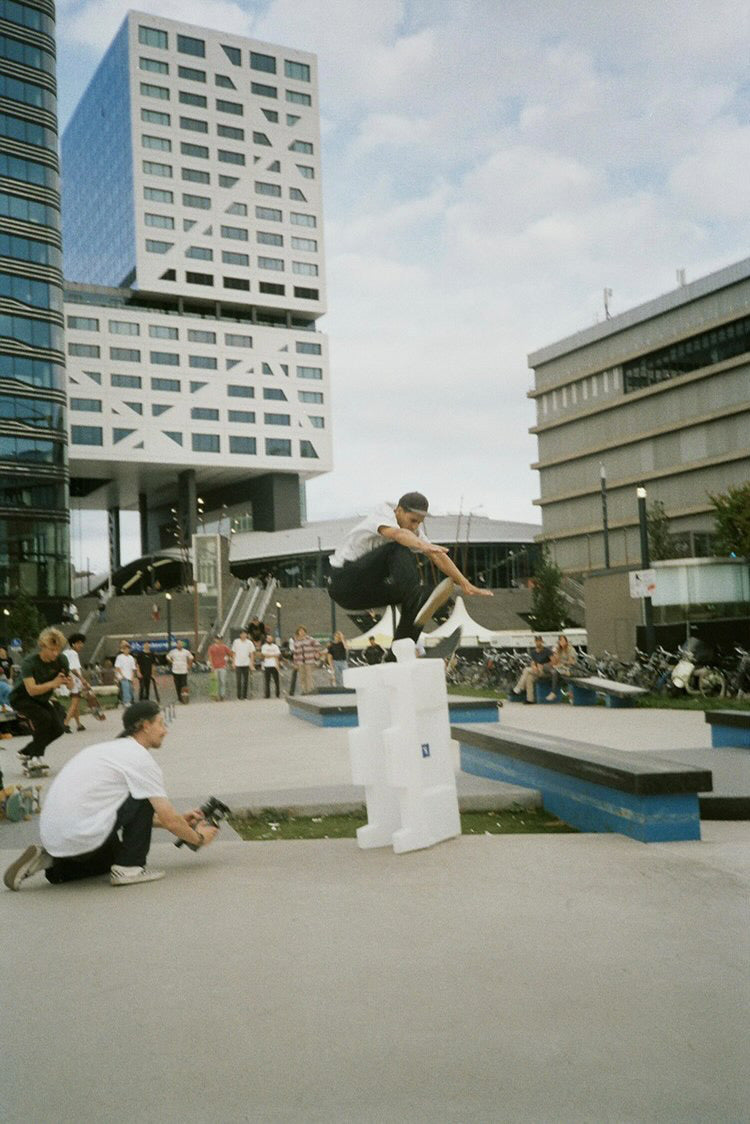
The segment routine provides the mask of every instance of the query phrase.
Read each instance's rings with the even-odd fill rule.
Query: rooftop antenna
[[[611,315],[609,307],[609,302],[613,295],[613,289],[606,287],[603,290],[603,297],[605,317],[606,319],[610,319]]]

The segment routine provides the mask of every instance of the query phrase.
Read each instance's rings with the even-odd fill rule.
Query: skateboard
[[[44,761],[38,758],[32,758],[22,762],[22,769],[24,776],[31,778],[45,776],[49,771],[49,765]]]
[[[0,790],[0,815],[4,816],[9,822],[17,822],[30,818],[32,814],[40,812],[41,808],[40,801],[41,785],[34,786],[10,786]]]

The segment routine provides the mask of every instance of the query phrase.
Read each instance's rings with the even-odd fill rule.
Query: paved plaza
[[[52,888],[38,875],[15,894],[2,890],[4,1120],[50,1122],[287,1121],[355,1122],[466,1121],[745,1121],[750,1093],[746,1048],[750,969],[750,823],[704,823],[702,842],[644,845],[618,835],[466,836],[411,855],[359,850],[354,840],[243,843],[227,828],[215,845],[196,855],[160,841],[152,849],[152,864],[168,869],[164,881],[114,891],[104,880]],[[178,808],[214,793],[236,807],[278,803],[287,796],[337,804],[352,800],[346,730],[318,728],[290,717],[283,699],[180,706],[158,759]],[[502,723],[639,751],[709,745],[702,713],[513,706],[503,709]],[[54,772],[78,748],[120,728],[112,713],[106,723],[55,743],[48,752]],[[37,820],[17,825],[0,822],[0,858],[4,864],[38,832]],[[0,751],[5,781],[17,780],[16,739]]]

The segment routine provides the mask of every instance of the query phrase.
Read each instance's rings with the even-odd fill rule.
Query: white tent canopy
[[[457,595],[453,610],[449,618],[435,630],[425,635],[425,642],[450,636],[457,628],[461,628],[461,644],[473,643],[489,643],[495,634],[491,631],[478,624],[470,617],[462,597]]]
[[[373,625],[369,630],[348,642],[348,648],[356,650],[368,648],[370,636],[374,637],[377,643],[384,647],[390,647],[395,632],[394,615],[396,611],[393,606],[388,606],[380,620]]]

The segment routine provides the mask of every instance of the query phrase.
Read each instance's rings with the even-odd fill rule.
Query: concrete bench
[[[594,705],[598,694],[605,695],[605,704],[610,707],[628,707],[633,706],[636,699],[648,693],[646,689],[599,677],[588,677],[571,680],[574,685],[574,705]],[[577,692],[579,701],[575,700]]]
[[[750,749],[750,711],[730,710],[705,711],[705,721],[711,725],[711,745],[716,748],[725,747],[746,748]]]
[[[451,731],[460,748],[461,768],[465,772],[540,790],[545,809],[585,832],[618,832],[644,842],[700,839],[699,793],[712,791],[712,771],[649,754],[633,753],[516,729],[482,729],[455,725]]]
[[[354,727],[358,725],[356,698],[353,694],[339,692],[335,694],[312,694],[304,696],[288,696],[287,701],[290,714],[294,717],[299,718],[320,726],[331,727]],[[449,696],[448,703],[450,720],[454,722],[473,723],[495,723],[499,721],[499,703],[492,699]]]

